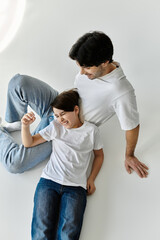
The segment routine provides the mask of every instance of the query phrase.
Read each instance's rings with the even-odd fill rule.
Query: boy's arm
[[[32,136],[30,132],[30,124],[34,122],[35,120],[35,116],[33,112],[31,112],[26,114],[25,114],[22,119],[21,121],[22,123],[22,129],[21,134],[22,138],[22,142],[25,147],[32,147],[42,143],[46,141],[46,140],[42,138],[40,134],[35,134],[37,135]]]
[[[101,150],[93,150],[94,152],[94,159],[92,167],[91,173],[87,181],[87,190],[89,195],[93,194],[96,189],[95,186],[94,182],[100,170],[103,163],[104,156],[103,151],[103,149],[99,149]]]

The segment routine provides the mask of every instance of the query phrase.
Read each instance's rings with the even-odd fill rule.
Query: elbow
[[[104,153],[102,149],[101,156],[101,162],[103,165],[104,159]]]
[[[101,166],[103,164],[104,160],[104,152],[102,151],[100,155],[99,156],[99,157],[101,161]]]
[[[23,141],[22,139],[22,143],[25,148],[29,148],[33,146],[33,140],[31,141]]]
[[[25,148],[29,148],[30,146],[30,144],[24,143],[22,141],[22,143]]]

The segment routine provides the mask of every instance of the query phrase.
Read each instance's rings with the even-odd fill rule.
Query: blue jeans
[[[83,217],[86,205],[86,190],[81,187],[77,187],[67,186],[62,185],[47,179],[41,178],[37,186],[34,198],[34,206],[32,224],[32,240],[78,240],[80,235],[83,219]]]
[[[7,100],[6,116],[5,118],[7,122],[11,122],[20,121],[22,117],[27,111],[28,105],[40,116],[41,120],[38,126],[35,130],[33,134],[38,133],[42,129],[48,125],[53,119],[53,113],[52,109],[50,105],[58,94],[58,92],[50,87],[49,85],[37,79],[33,78],[29,76],[17,74],[13,77],[9,83],[8,87]],[[11,136],[4,128],[0,127],[0,160],[9,172],[16,173],[21,173],[33,167],[50,156],[52,148],[51,142],[46,142],[32,148],[26,148],[22,145],[18,145]]]

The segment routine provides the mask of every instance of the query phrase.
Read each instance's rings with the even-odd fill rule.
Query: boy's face
[[[55,108],[53,108],[54,114],[54,115],[60,124],[64,126],[66,129],[67,127],[67,129],[80,127],[80,122],[78,114],[79,114],[79,107],[77,106],[76,105],[73,112],[69,112]]]
[[[105,75],[106,68],[106,64],[104,63],[100,64],[97,68],[96,66],[86,67],[80,66],[78,62],[76,62],[77,64],[80,68],[80,73],[85,75],[90,79],[92,80],[96,78],[103,77],[101,76]]]

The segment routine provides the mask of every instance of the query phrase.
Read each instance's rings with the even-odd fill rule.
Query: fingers
[[[92,195],[95,191],[95,188],[94,190],[88,189],[87,190],[88,195]]]
[[[148,173],[144,167],[138,167],[138,168],[140,172],[142,177],[146,178],[148,175]]]
[[[130,160],[126,160],[125,165],[127,172],[130,174],[132,171],[133,169],[137,174],[138,176],[142,178],[146,178],[148,175],[148,168],[145,164],[140,162],[137,158],[133,157],[133,158],[128,159]]]
[[[146,165],[138,161],[137,165],[135,166],[135,170],[138,175],[142,178],[146,178],[148,175],[148,171],[147,173],[148,167]]]
[[[88,195],[90,195],[94,193],[96,189],[94,185],[87,184],[87,191]]]
[[[149,169],[144,163],[140,162],[140,163],[142,166],[143,167],[148,170]]]
[[[35,119],[35,114],[32,112],[28,112],[30,113],[25,114],[22,119],[22,123],[26,125],[26,124],[30,124],[35,121],[36,117]]]
[[[138,175],[142,178],[148,177],[147,176],[147,172],[146,172],[139,166],[137,166],[137,168],[135,170]]]
[[[125,167],[128,173],[131,174],[132,172],[130,167],[126,164]]]
[[[25,119],[29,121],[33,119],[34,117],[35,119],[35,114],[32,112],[28,112],[30,113],[25,114]]]

